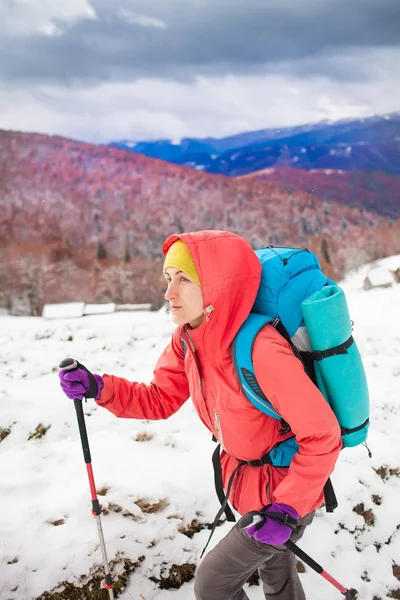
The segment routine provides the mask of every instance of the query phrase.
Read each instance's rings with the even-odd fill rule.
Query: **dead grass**
[[[143,513],[151,514],[160,512],[168,506],[168,502],[166,498],[160,499],[157,503],[152,503],[147,500],[143,498],[138,500],[134,503],[141,509]]]
[[[41,439],[51,427],[51,425],[44,427],[42,423],[39,423],[35,430],[29,435],[28,440],[28,441]]]
[[[102,514],[106,515],[110,513],[110,512],[119,513],[124,517],[128,517],[133,519],[132,520],[136,521],[140,520],[140,517],[136,516],[126,509],[117,504],[113,503],[110,502],[107,506],[102,508]]]
[[[393,564],[392,566],[393,574],[396,579],[400,581],[400,566],[396,564]]]
[[[145,432],[141,432],[136,435],[135,441],[139,442],[143,442],[152,440],[154,436],[154,434],[153,433]]]
[[[372,509],[365,510],[364,504],[362,503],[358,503],[353,509],[353,511],[362,516],[363,516],[364,520],[367,525],[373,526],[375,523],[375,516],[372,510]]]
[[[191,539],[193,535],[199,532],[204,529],[211,530],[213,525],[212,523],[200,523],[194,518],[189,524],[178,527],[178,532],[181,533]],[[224,521],[222,520],[218,520],[217,526],[223,525]],[[173,515],[167,518],[180,518]]]
[[[34,600],[105,600],[108,596],[108,592],[101,587],[101,583],[104,577],[103,567],[98,567],[93,573],[87,576],[82,576],[76,585],[66,581],[62,582],[50,592],[45,592]],[[133,572],[138,568],[144,557],[142,556],[136,562],[118,557],[110,563],[110,568],[112,573],[117,569],[121,572],[118,576],[113,578],[114,587],[113,588],[115,598],[117,598],[124,590],[128,583]]]
[[[374,503],[374,504],[378,505],[378,506],[382,504],[382,497],[376,494],[375,494],[371,496],[371,498]]]
[[[0,442],[4,440],[11,432],[11,428],[1,428],[0,426]]]
[[[389,477],[393,476],[398,477],[400,477],[400,467],[390,468],[386,465],[383,465],[377,469],[374,469],[376,473],[380,476],[383,481],[387,481]]]
[[[180,565],[173,564],[168,573],[165,569],[161,571],[160,578],[150,577],[149,579],[158,585],[160,589],[178,589],[185,583],[190,581],[195,577],[196,565],[192,563],[185,563]]]
[[[304,564],[301,561],[297,560],[296,563],[296,569],[298,573],[305,573],[306,571]]]
[[[182,525],[178,528],[178,532],[181,533],[191,539],[195,533],[197,533],[204,529],[208,529],[208,524],[202,524],[197,521],[196,519],[192,520],[190,524],[186,525]]]

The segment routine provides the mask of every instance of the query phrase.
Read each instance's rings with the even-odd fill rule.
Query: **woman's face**
[[[173,267],[168,267],[164,273],[167,284],[167,289],[165,295],[165,299],[169,302],[173,321],[180,326],[188,323],[194,328],[199,326],[202,322],[204,317],[203,312],[204,306],[201,287],[187,275],[183,272]]]

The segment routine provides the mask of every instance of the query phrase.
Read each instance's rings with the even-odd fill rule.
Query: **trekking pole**
[[[344,595],[346,600],[356,600],[359,596],[358,591],[353,588],[347,588],[341,584],[328,573],[313,559],[294,543],[292,541],[288,540],[284,545],[292,552],[302,560],[315,571],[323,577]],[[251,511],[242,517],[240,525],[240,529],[246,529],[251,526],[259,524],[261,525],[267,519],[257,511]],[[286,520],[287,516],[279,513],[274,513],[268,513],[268,517],[285,523],[290,526],[292,525]]]
[[[90,489],[92,502],[92,514],[96,519],[97,526],[105,573],[105,579],[101,582],[101,586],[108,590],[110,600],[114,600],[113,584],[109,566],[107,556],[100,516],[102,511],[97,495],[91,460],[91,456],[85,421],[82,403],[81,399],[75,399],[74,402],[78,423],[83,453],[88,475]],[[65,358],[59,365],[60,369],[72,371],[82,366],[75,360],[71,358]]]
[[[315,571],[323,577],[341,592],[347,600],[355,600],[359,597],[359,593],[353,588],[347,589],[335,579],[328,573],[322,567],[300,548],[294,543],[288,540],[284,545],[297,556],[305,562],[309,566]]]

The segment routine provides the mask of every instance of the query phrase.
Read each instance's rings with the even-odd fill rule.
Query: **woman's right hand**
[[[64,364],[67,360],[71,361],[68,367],[61,369],[59,373],[60,385],[66,396],[70,399],[77,400],[75,399],[81,400],[84,398],[93,398],[98,399],[104,384],[102,377],[100,375],[91,373],[85,366],[72,359],[67,359],[63,361],[60,366],[64,366]]]

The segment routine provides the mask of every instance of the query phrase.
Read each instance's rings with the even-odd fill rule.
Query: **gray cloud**
[[[0,22],[0,82],[60,83],[78,86],[110,81],[126,81],[141,77],[189,79],[198,75],[250,74],[273,73],[279,70],[305,77],[323,74],[336,80],[354,80],[365,77],[359,61],[352,63],[351,56],[354,51],[359,56],[362,49],[400,46],[400,0],[245,0],[127,0],[120,2],[105,0],[92,0],[91,4],[96,14],[96,19],[76,19],[71,22],[53,19],[57,35],[31,34],[14,34]],[[20,18],[25,19],[22,4]],[[333,60],[338,55],[342,58]]]

